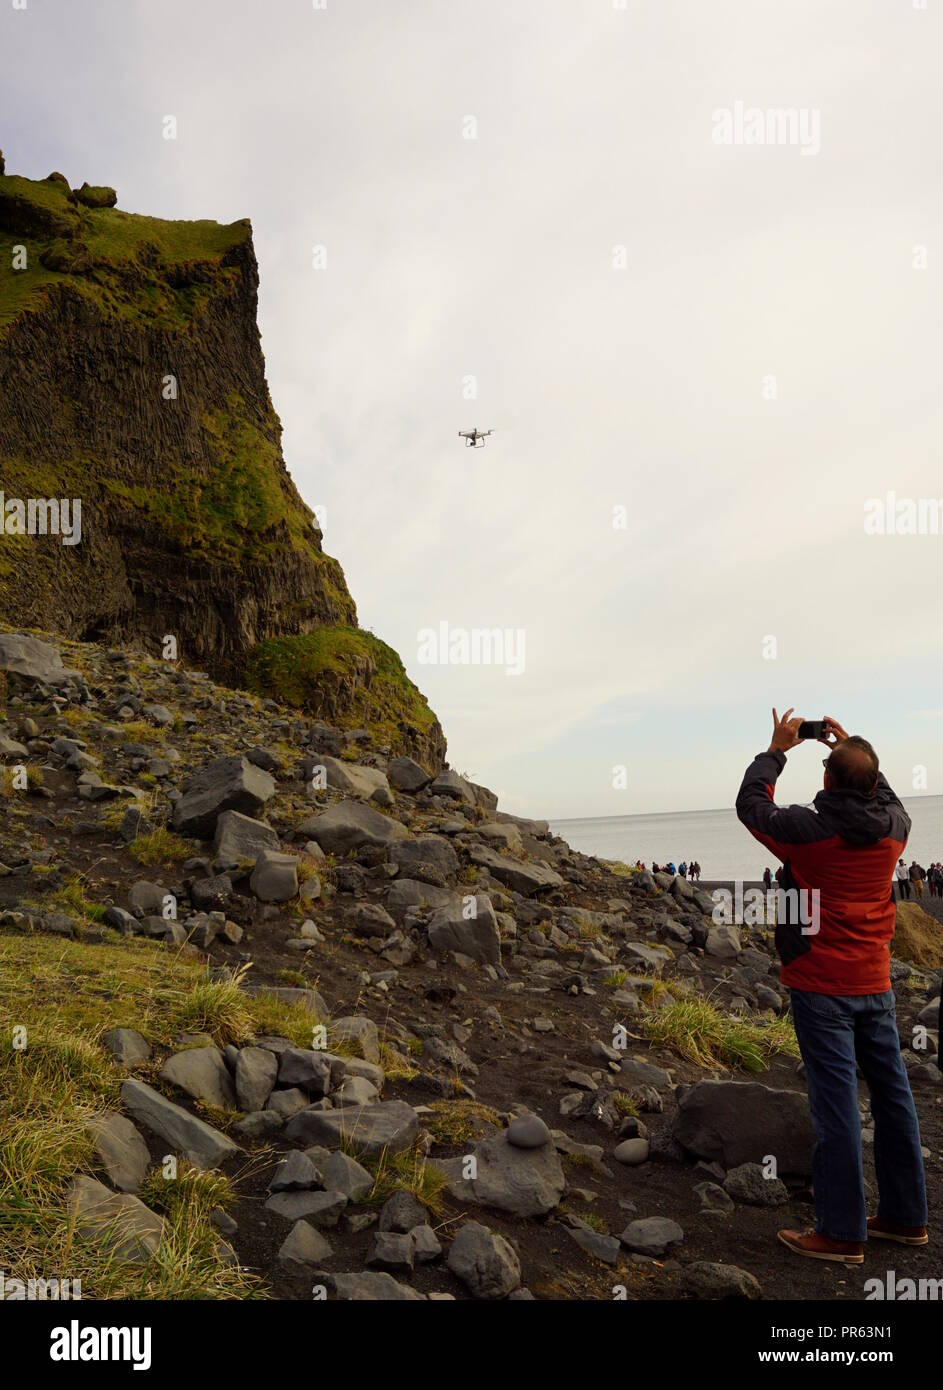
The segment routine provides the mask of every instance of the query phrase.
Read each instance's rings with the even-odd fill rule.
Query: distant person
[[[673,862],[669,861],[667,865],[667,872],[672,875],[675,875],[677,871]]]
[[[696,874],[696,864],[693,862],[689,862],[689,876],[692,882],[694,882]]]
[[[772,797],[788,751],[799,744],[799,721],[789,709],[780,720],[774,708],[772,744],[747,769],[735,804],[740,821],[781,860],[784,888],[817,891],[818,916],[787,898],[783,921],[776,925],[775,939],[807,1079],[810,1108],[816,1139],[812,1162],[816,1219],[814,1231],[780,1230],[778,1239],[800,1256],[850,1265],[863,1264],[863,1244],[871,1237],[915,1246],[928,1243],[926,1189],[918,1121],[900,1048],[888,968],[896,915],[887,886],[910,832],[910,817],[880,772],[877,754],[865,738],[848,736],[837,721],[827,717],[821,742],[830,748],[823,785],[811,806],[778,807]],[[869,1087],[874,1125],[874,1158],[879,1190],[878,1215],[866,1216],[856,1062]]]
[[[771,870],[768,866],[764,871],[763,878],[763,885],[766,890],[771,890],[773,879]]]
[[[679,877],[686,878],[687,874],[687,865],[683,860],[679,865],[678,870]]]
[[[923,897],[923,891],[925,871],[915,860],[911,862],[909,873],[910,881],[915,897],[919,899]]]
[[[934,867],[932,891],[934,895],[943,898],[943,863],[937,862]]]
[[[896,873],[898,891],[900,898],[910,898],[910,884],[908,871],[902,858],[898,862]]]

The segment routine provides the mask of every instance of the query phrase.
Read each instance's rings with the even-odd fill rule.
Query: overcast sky
[[[341,560],[363,624],[394,645],[444,723],[453,765],[500,791],[505,808],[536,815],[599,815],[731,805],[744,765],[770,738],[770,706],[835,717],[872,740],[899,791],[943,792],[943,535],[866,535],[864,506],[871,497],[943,498],[941,372],[943,0],[749,0],[432,0],[159,0],[0,0],[0,139],[9,172],[115,185],[122,209],[175,218],[252,219],[260,265],[263,348],[289,469],[309,505],[326,507],[325,548]],[[421,662],[419,633],[444,621],[452,628],[524,631],[524,669]],[[726,110],[735,141],[735,106],[796,110],[801,144],[718,143]],[[793,754],[782,794],[806,801],[820,782],[819,749]],[[485,449],[465,450],[458,429],[494,427]],[[177,117],[177,140],[164,139],[165,116]],[[326,268],[313,268],[313,246],[326,247]]]

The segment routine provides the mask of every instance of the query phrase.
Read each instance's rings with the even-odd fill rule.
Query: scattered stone
[[[451,1243],[447,1258],[448,1269],[469,1289],[475,1298],[491,1300],[504,1298],[520,1285],[521,1267],[516,1253],[505,1239],[478,1222],[465,1222]]]
[[[138,1121],[171,1145],[197,1167],[203,1170],[216,1167],[227,1158],[240,1152],[239,1147],[225,1135],[174,1103],[146,1084],[136,1079],[128,1079],[121,1086],[121,1099],[124,1106]]]
[[[651,1217],[632,1221],[621,1234],[620,1239],[623,1246],[635,1253],[656,1257],[664,1254],[670,1246],[682,1242],[684,1238],[684,1231],[675,1221],[661,1217]]]
[[[92,1177],[80,1176],[73,1181],[68,1200],[78,1234],[84,1238],[99,1241],[107,1247],[113,1259],[122,1264],[142,1264],[156,1252],[163,1233],[163,1220],[131,1194],[116,1194]]]
[[[332,1247],[324,1236],[307,1222],[299,1218],[281,1246],[276,1257],[279,1263],[289,1265],[316,1266],[333,1254]]]
[[[161,1079],[179,1088],[192,1098],[220,1108],[236,1108],[236,1095],[234,1085],[222,1054],[216,1046],[191,1048],[170,1057],[165,1063],[160,1073]]]
[[[726,1193],[731,1197],[745,1204],[756,1206],[778,1206],[788,1202],[789,1194],[785,1184],[777,1177],[766,1178],[764,1168],[760,1163],[744,1163],[727,1173],[723,1186]]]
[[[150,1162],[147,1146],[134,1124],[125,1117],[114,1112],[106,1112],[92,1117],[87,1126],[98,1158],[112,1185],[121,1192],[136,1193],[144,1179]]]
[[[132,1070],[150,1057],[152,1049],[141,1034],[131,1028],[116,1028],[105,1034],[102,1040],[104,1045],[118,1064],[126,1070]]]

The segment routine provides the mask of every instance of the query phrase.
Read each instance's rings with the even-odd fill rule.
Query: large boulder
[[[515,1251],[503,1237],[477,1222],[467,1222],[459,1230],[451,1244],[447,1259],[448,1268],[469,1290],[475,1298],[491,1300],[504,1298],[520,1285],[521,1267]]]
[[[278,1071],[278,1058],[266,1048],[250,1046],[240,1050],[235,1065],[235,1087],[239,1107],[246,1112],[255,1112],[264,1108],[274,1087]]]
[[[387,907],[390,913],[403,915],[408,909],[414,907],[424,910],[442,907],[461,901],[454,890],[407,878],[398,878],[392,884],[386,898]]]
[[[204,1170],[218,1166],[222,1161],[240,1152],[239,1146],[222,1133],[162,1095],[153,1088],[136,1079],[129,1079],[122,1084],[120,1093],[123,1105],[138,1121],[169,1144],[197,1167]]]
[[[320,1145],[335,1148],[347,1143],[369,1156],[378,1155],[386,1149],[392,1154],[410,1147],[418,1135],[419,1123],[415,1110],[404,1102],[395,1100],[366,1106],[352,1106],[334,1110],[320,1110],[312,1106],[297,1113],[286,1126],[285,1135],[290,1141],[307,1146]]]
[[[235,1107],[236,1097],[233,1081],[222,1054],[216,1046],[194,1047],[171,1056],[165,1063],[160,1074],[162,1080],[176,1086],[192,1098],[220,1108]]]
[[[317,843],[325,853],[331,853],[341,857],[365,845],[384,847],[395,841],[407,838],[408,832],[403,825],[360,801],[346,800],[337,804],[322,814],[307,820],[301,828],[302,833]]]
[[[208,764],[183,784],[181,797],[174,807],[174,828],[181,834],[207,838],[214,834],[218,818],[224,811],[235,810],[252,816],[275,794],[276,784],[270,775],[241,756],[220,757]]]
[[[513,890],[530,897],[546,888],[560,887],[564,881],[558,873],[541,863],[533,863],[504,856],[486,847],[472,847],[468,853],[472,861],[482,867],[487,868],[493,877]]]
[[[390,847],[388,853],[389,860],[396,865],[400,873],[405,873],[407,877],[416,866],[426,864],[438,869],[446,878],[456,875],[459,869],[459,861],[455,850],[445,837],[437,835],[423,835],[418,837],[395,842]]]
[[[32,636],[15,634],[0,634],[0,671],[29,680],[36,680],[49,685],[64,684],[73,679],[82,679],[79,672],[64,667],[59,650],[55,647]]]
[[[255,897],[264,902],[283,902],[294,898],[298,893],[297,861],[294,856],[272,850],[265,850],[260,853],[249,881],[250,888]]]
[[[771,1088],[757,1082],[703,1081],[677,1091],[678,1105],[671,1132],[674,1139],[690,1155],[711,1162],[718,1162],[727,1170],[749,1163],[762,1163],[767,1155],[775,1157],[779,1177],[808,1178],[811,1174],[812,1149],[815,1141],[806,1095],[797,1092]]]
[[[536,1148],[524,1149],[509,1142],[508,1135],[504,1133],[481,1141],[470,1153],[475,1157],[477,1176],[465,1178],[465,1157],[438,1159],[435,1164],[445,1173],[449,1191],[460,1203],[472,1202],[524,1217],[545,1215],[559,1204],[565,1187],[565,1175],[554,1144],[550,1142]]]
[[[436,910],[429,922],[428,936],[430,947],[439,952],[459,952],[481,963],[499,964],[501,960],[500,934],[491,900],[482,894],[474,897],[475,915],[466,917],[462,899]]]
[[[307,760],[305,771],[310,778],[319,767],[323,769],[327,786],[339,790],[366,801],[376,798],[384,804],[392,804],[392,796],[386,774],[376,768],[344,761],[326,754],[321,754]]]
[[[116,1112],[103,1112],[93,1116],[88,1125],[88,1131],[97,1157],[111,1184],[121,1192],[136,1193],[145,1177],[150,1161],[149,1151],[140,1134],[132,1122]]]
[[[390,785],[397,790],[409,793],[415,793],[429,784],[431,777],[417,762],[407,756],[399,756],[391,760],[389,764],[387,774]]]
[[[95,1241],[105,1246],[113,1260],[121,1264],[144,1263],[156,1252],[163,1232],[163,1220],[133,1195],[115,1193],[93,1178],[81,1174],[73,1182],[67,1201],[78,1233],[82,1238]]]
[[[263,822],[235,811],[225,811],[217,819],[213,843],[216,856],[227,863],[255,863],[265,850],[278,851],[279,847],[278,837],[273,828]]]
[[[117,205],[117,194],[114,188],[107,186],[92,186],[86,180],[81,187],[73,190],[76,201],[87,207],[96,209],[111,208]]]
[[[461,802],[469,806],[477,806],[477,800],[472,784],[453,770],[447,770],[439,773],[430,785],[429,790],[433,795],[437,795]]]

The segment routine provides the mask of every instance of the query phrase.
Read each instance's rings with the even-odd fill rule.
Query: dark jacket
[[[891,893],[891,881],[910,832],[911,819],[882,774],[872,794],[841,790],[819,791],[812,806],[777,807],[773,799],[775,784],[787,760],[782,752],[759,753],[746,771],[735,805],[739,819],[783,864],[782,889],[819,890],[818,931],[808,928],[793,909],[781,914],[776,929],[776,945],[782,964],[782,982],[789,988],[834,995],[878,994],[889,990],[890,942],[894,934],[896,910]],[[808,894],[800,892],[800,910],[809,915]]]

